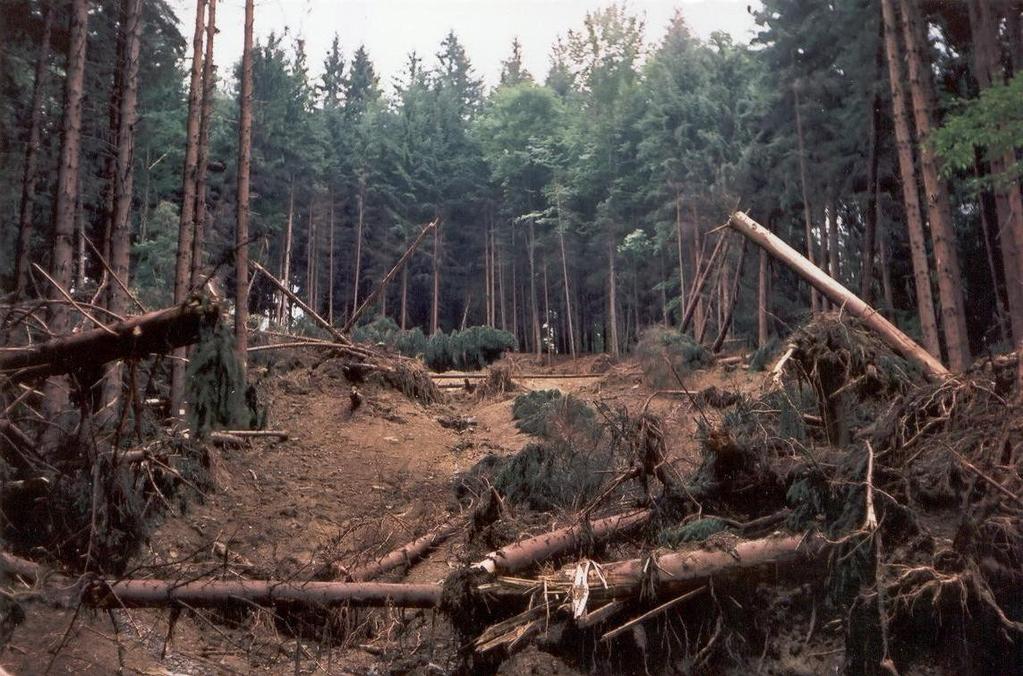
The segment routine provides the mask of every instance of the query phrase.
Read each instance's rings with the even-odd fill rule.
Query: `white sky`
[[[387,92],[393,78],[402,72],[408,52],[415,50],[430,67],[443,37],[452,28],[461,40],[476,71],[490,86],[498,82],[502,60],[508,56],[512,39],[517,36],[522,42],[525,65],[540,82],[547,73],[549,49],[557,36],[581,26],[586,12],[608,4],[600,0],[256,0],[254,28],[257,39],[274,31],[305,39],[311,72],[318,75],[335,31],[339,36],[346,59],[361,43],[365,45]],[[659,42],[677,6],[682,8],[694,33],[705,38],[718,29],[732,34],[737,41],[747,42],[752,35],[753,19],[746,7],[759,8],[760,0],[632,0],[627,5],[632,12],[645,17],[647,43]],[[218,0],[216,54],[218,64],[232,64],[241,56],[244,0]],[[190,51],[196,0],[171,0],[179,15]]]

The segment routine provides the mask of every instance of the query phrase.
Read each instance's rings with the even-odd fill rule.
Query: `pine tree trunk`
[[[433,247],[432,272],[433,287],[430,328],[430,336],[435,335],[439,329],[440,279],[440,266],[439,262],[440,250],[440,243],[439,239],[440,225],[434,228]]]
[[[45,9],[43,31],[36,63],[29,121],[29,133],[25,154],[19,215],[19,228],[16,248],[14,298],[15,302],[23,296],[27,288],[34,223],[33,211],[37,178],[37,167],[41,133],[43,100],[49,74],[51,37],[55,11],[53,4],[54,0],[47,0]]]
[[[290,289],[291,283],[290,279],[292,250],[294,226],[294,199],[295,193],[294,178],[292,175],[289,198],[289,209],[286,227],[284,246],[281,269],[281,281]],[[285,294],[281,293],[279,297],[278,310],[278,324],[284,326],[290,326],[291,314],[289,300]]]
[[[484,246],[483,250],[484,274],[483,287],[484,285],[484,323],[489,326],[493,325],[491,314],[491,271],[490,267],[491,259],[490,249],[491,245],[491,237],[489,221],[489,209],[488,211],[488,223],[484,230]]]
[[[198,286],[203,269],[207,218],[207,186],[210,127],[212,123],[213,108],[216,92],[214,51],[214,39],[216,32],[216,0],[208,0],[208,13],[206,25],[206,40],[202,74],[202,92],[197,159],[194,218],[194,228],[191,259],[190,287],[194,288]]]
[[[246,0],[240,95],[238,175],[237,186],[236,267],[235,338],[239,364],[241,368],[242,382],[246,381],[247,363],[248,283],[250,187],[253,75],[253,40],[254,0]]]
[[[538,357],[542,352],[536,283],[535,258],[535,228],[533,219],[529,219],[528,239],[527,243],[528,251],[529,273],[530,315],[532,330],[532,334],[533,348]]]
[[[194,224],[195,192],[199,138],[200,111],[202,90],[201,78],[206,0],[197,0],[195,24],[192,45],[192,59],[186,128],[186,146],[183,171],[181,208],[180,212],[173,299],[176,304],[182,303],[188,294],[191,277],[191,259]],[[171,367],[170,411],[172,416],[182,416],[185,378],[185,348],[180,348],[174,351]]]
[[[562,214],[561,209],[560,190],[556,193],[559,224],[558,225],[559,244],[562,270],[565,306],[565,311],[567,323],[567,340],[570,352],[574,360],[577,355],[572,310],[570,284],[568,272],[564,227],[561,218]]]
[[[317,236],[312,203],[310,203],[308,209],[307,245],[306,248],[306,270],[307,278],[306,282],[307,304],[316,311],[318,312],[316,293],[316,286],[317,274],[316,270],[317,252]]]
[[[769,300],[768,287],[769,276],[768,257],[767,252],[761,249],[759,253],[758,288],[757,307],[758,347],[762,347],[766,346],[770,339],[769,332],[769,315],[768,304]]]
[[[506,305],[505,286],[504,282],[505,276],[503,259],[501,255],[501,251],[496,238],[496,229],[495,232],[495,258],[498,275],[497,279],[501,329],[507,332],[508,328],[506,310]]]
[[[1010,322],[1014,343],[1018,343],[1023,337],[1023,200],[1018,179],[1009,179],[995,189],[995,202],[999,227],[997,227],[1001,248]],[[995,83],[1003,81],[1005,73],[1001,65],[998,35],[998,19],[991,3],[980,0],[970,0],[969,6],[974,52],[974,75],[981,89],[985,90]],[[1015,163],[1014,154],[1010,152],[1001,157],[992,159],[990,168],[993,174],[1001,174]],[[1010,35],[1020,36],[1019,19],[1014,20],[1010,13],[1008,23]],[[1017,41],[1013,55],[1014,65],[1018,70],[1021,47]]]
[[[515,340],[520,349],[524,349],[524,344],[519,342],[518,303],[517,280],[517,261],[516,256],[512,255],[512,263],[511,267],[512,271],[511,283],[512,301],[511,313],[512,327],[512,332],[515,337]],[[512,249],[514,252],[515,240],[515,235],[513,230],[512,241]]]
[[[609,236],[608,241],[608,325],[607,329],[608,339],[607,349],[612,356],[616,358],[620,355],[618,328],[615,259],[614,242]]]
[[[125,46],[123,56],[121,88],[119,102],[114,191],[114,205],[110,236],[110,257],[109,262],[112,274],[124,284],[128,285],[131,247],[130,213],[133,193],[135,127],[137,120],[138,77],[142,13],[141,0],[122,0],[122,24],[120,29],[124,36]],[[119,283],[114,282],[108,285],[108,308],[119,316],[127,313],[129,299],[127,292]],[[115,400],[122,388],[122,366],[119,362],[109,370],[105,381],[103,401],[107,404]]]
[[[408,270],[407,265],[402,271],[401,301],[400,318],[400,327],[403,331],[407,329],[407,299],[408,295],[407,291],[408,287]]]
[[[681,193],[676,193],[676,228],[677,248],[679,271],[679,317],[684,312],[686,304],[686,290],[683,251],[683,232],[681,212]]]
[[[817,264],[813,235],[812,214],[808,196],[806,171],[805,144],[800,107],[799,86],[798,82],[793,88],[800,172],[800,180],[804,215],[807,258],[812,264]],[[818,314],[822,309],[821,297],[815,289],[811,288],[811,314]]]
[[[829,266],[831,276],[842,284],[842,276],[841,272],[838,221],[837,211],[833,201],[829,200],[825,217],[825,222],[827,226]]]
[[[51,275],[57,282],[66,288],[70,287],[72,273],[73,237],[78,187],[81,135],[82,108],[90,0],[72,0],[68,43],[62,136],[54,211],[54,232]],[[46,384],[44,413],[49,420],[55,419],[67,401],[67,393],[61,385],[51,380]],[[69,332],[69,316],[67,307],[60,303],[52,303],[48,311],[48,327],[58,337]],[[62,300],[60,293],[54,288],[49,295],[51,299]]]
[[[878,178],[879,156],[879,141],[881,122],[881,98],[877,83],[882,79],[884,55],[883,48],[883,19],[879,19],[879,39],[875,57],[875,70],[876,74],[871,101],[871,118],[869,138],[867,185],[868,195],[866,205],[865,222],[860,279],[860,297],[869,305],[872,301],[874,261],[876,246],[879,182]]]
[[[359,290],[361,278],[361,259],[363,235],[365,199],[366,186],[364,177],[360,175],[359,182],[358,192],[356,196],[357,204],[357,215],[354,268],[353,291],[353,313],[359,306]],[[435,230],[435,248],[436,250],[437,234]]]
[[[327,289],[328,303],[327,314],[328,322],[333,325],[335,275],[335,207],[332,189],[329,193],[329,233],[328,244],[329,248],[328,259],[328,284]],[[404,303],[402,309],[402,318],[403,324],[402,329],[404,329]],[[403,293],[404,291],[404,278],[403,280]]]
[[[928,259],[914,163],[911,131],[900,63],[897,28],[893,0],[882,0],[886,56],[893,102],[893,113],[899,162],[900,174],[916,291],[924,347],[931,355],[940,358],[940,347],[930,279],[930,267]]]
[[[983,192],[979,195],[978,206],[987,263],[995,299],[999,341],[1011,339],[1011,327],[1007,327],[1008,313],[1002,295],[1002,285],[999,278],[989,218],[992,203],[992,199],[989,193]],[[979,180],[981,176],[980,159],[980,154],[978,149],[976,152],[977,158],[974,165],[974,175]]]
[[[881,269],[882,292],[885,305],[884,307],[890,317],[894,315],[894,300],[889,261],[887,231],[879,239],[879,244],[878,246]]]
[[[962,279],[955,232],[947,187],[939,175],[938,163],[930,138],[934,123],[934,115],[932,106],[933,86],[930,64],[923,51],[923,42],[916,4],[917,0],[900,0],[902,12],[904,38],[908,54],[909,82],[918,141],[921,171],[925,188],[927,210],[933,244],[943,326],[950,368],[954,371],[964,371],[970,364],[971,357],[962,290]]]

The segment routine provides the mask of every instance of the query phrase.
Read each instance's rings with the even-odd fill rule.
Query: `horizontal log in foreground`
[[[23,350],[0,353],[0,372],[15,381],[39,378],[70,372],[83,366],[98,366],[114,360],[169,352],[176,348],[195,343],[199,340],[201,327],[215,323],[219,315],[219,308],[215,303],[193,300],[183,304],[132,317],[108,326],[112,333],[102,329],[94,329],[70,335],[57,337]]]
[[[314,606],[402,607],[429,608],[440,606],[442,587],[435,584],[404,584],[396,583],[241,580],[199,580],[188,582],[169,580],[144,579],[111,582],[99,581],[86,588],[82,598],[86,605],[99,608],[140,607],[167,607],[179,604],[196,608],[219,607],[239,602],[267,606],[283,604],[298,604]]]
[[[487,555],[482,561],[475,563],[473,567],[491,574],[506,575],[519,571],[536,563],[567,553],[578,547],[584,537],[599,540],[640,527],[650,520],[652,513],[650,509],[641,509],[560,529],[511,544]]]

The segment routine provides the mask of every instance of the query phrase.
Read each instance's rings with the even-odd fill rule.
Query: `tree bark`
[[[903,23],[903,33],[908,54],[909,82],[918,141],[921,171],[925,188],[927,213],[932,237],[942,318],[949,364],[953,371],[965,371],[970,364],[971,357],[961,284],[962,280],[956,238],[947,186],[939,177],[938,163],[930,138],[934,124],[932,103],[933,85],[929,59],[924,54],[916,0],[900,0]]]
[[[240,95],[239,146],[237,188],[237,218],[235,243],[236,273],[235,331],[236,347],[243,383],[246,382],[247,366],[249,259],[248,242],[249,236],[251,144],[253,79],[253,40],[254,0],[246,0]]]
[[[793,87],[799,161],[801,191],[802,195],[807,253],[807,258],[812,264],[816,264],[812,219],[812,214],[808,194],[806,171],[805,144],[802,122],[799,94],[799,82]],[[822,310],[820,297],[815,290],[811,288],[811,314],[817,314]]]
[[[527,247],[528,251],[529,274],[530,312],[532,331],[533,348],[537,356],[541,355],[542,349],[540,331],[538,304],[536,289],[535,252],[536,241],[535,240],[535,229],[534,220],[530,218],[529,223]]]
[[[358,192],[356,196],[357,204],[357,214],[355,246],[354,272],[353,287],[353,313],[359,306],[359,290],[361,278],[361,261],[364,221],[365,195],[366,191],[365,176],[359,176],[359,183]]]
[[[290,271],[294,226],[294,178],[292,175],[289,198],[289,207],[281,269],[281,280],[290,290]],[[278,314],[278,324],[285,326],[290,325],[291,311],[287,295],[282,292],[279,297]]]
[[[438,226],[433,229],[433,247],[432,270],[433,289],[432,300],[430,330],[430,336],[435,335],[439,329],[439,307],[440,285],[440,267],[439,263],[440,249],[439,235],[440,229]]]
[[[189,290],[191,278],[191,258],[194,227],[195,190],[198,154],[200,114],[202,87],[201,79],[206,0],[197,0],[195,24],[192,43],[192,58],[186,129],[186,146],[183,169],[181,210],[179,216],[179,225],[173,299],[176,304],[183,303]],[[185,350],[177,350],[171,363],[170,411],[172,416],[183,416],[185,366]]]
[[[932,356],[940,358],[940,345],[930,279],[930,266],[927,255],[924,229],[920,207],[916,173],[914,163],[911,131],[900,63],[897,28],[893,0],[882,0],[885,43],[890,85],[893,102],[893,113],[907,229],[909,237],[918,307],[924,346]]]
[[[950,375],[940,361],[903,333],[880,314],[777,237],[741,212],[732,213],[729,223],[731,227],[753,241],[790,267],[831,301],[875,331],[884,342],[908,359],[916,363],[932,378],[940,378]]]
[[[676,228],[677,248],[679,271],[679,313],[685,312],[686,302],[686,297],[684,263],[683,250],[684,244],[681,210],[681,193],[676,193]]]
[[[141,0],[122,0],[122,30],[124,37],[124,47],[117,131],[113,215],[110,234],[110,262],[111,274],[125,284],[129,284],[129,273],[131,246],[130,212],[133,194],[135,128],[137,120],[138,77],[142,13]],[[120,284],[112,282],[108,288],[108,309],[118,315],[125,315],[129,305],[128,293]],[[104,385],[104,404],[113,402],[120,393],[122,386],[122,370],[118,364],[107,373]]]
[[[328,298],[327,319],[329,323],[333,324],[335,273],[335,208],[333,192],[330,190],[328,198],[330,202],[329,207],[329,233],[328,278],[328,285],[327,290]]]
[[[686,332],[693,317],[707,281],[717,259],[721,253],[725,240],[725,236],[719,236],[714,248],[706,263],[698,273],[696,278],[690,291],[689,300],[685,308],[679,329],[682,333]]]
[[[599,540],[643,526],[648,522],[652,514],[647,508],[619,514],[590,522],[562,528],[517,542],[490,553],[482,561],[472,564],[474,568],[498,575],[508,575],[572,550],[578,546],[583,538],[589,538],[593,541]]]
[[[609,236],[608,241],[608,304],[608,343],[607,348],[610,354],[616,358],[620,356],[618,329],[616,281],[615,254],[614,240]]]
[[[144,579],[140,580],[95,581],[83,592],[83,601],[88,606],[102,608],[115,608],[170,607],[180,603],[192,608],[220,607],[240,603],[247,605],[301,604],[315,606],[385,607],[390,606],[428,608],[440,606],[442,589],[438,584],[407,584],[360,582],[348,583],[342,582],[252,580],[199,580],[193,581]]]
[[[64,288],[70,288],[72,272],[74,222],[78,190],[81,136],[82,108],[88,27],[89,0],[72,0],[66,71],[64,112],[62,124],[62,138],[57,180],[57,191],[54,209],[54,236],[51,275]],[[44,412],[49,420],[55,419],[67,401],[66,391],[57,383],[51,382],[46,385]],[[53,303],[49,309],[47,326],[56,336],[69,332],[69,310],[61,303]],[[58,289],[53,289],[49,298],[62,301]]]
[[[769,299],[768,287],[769,279],[769,264],[767,252],[761,249],[759,253],[757,313],[758,337],[758,347],[762,347],[766,346],[770,339],[769,330],[769,311],[768,307]]]
[[[37,167],[41,133],[43,101],[49,77],[51,48],[51,37],[55,12],[53,0],[48,0],[45,4],[43,31],[36,63],[32,97],[29,118],[29,131],[25,154],[19,215],[19,226],[15,260],[15,280],[13,300],[16,302],[24,296],[27,286],[31,255],[31,247],[34,230],[34,216],[33,212],[37,179]]]
[[[881,98],[877,83],[882,79],[884,58],[883,19],[879,16],[878,27],[879,39],[875,57],[875,66],[876,78],[873,84],[873,94],[871,98],[871,119],[869,137],[867,185],[868,194],[866,207],[862,265],[860,275],[860,297],[870,305],[873,289],[873,276],[877,226],[879,182],[878,178],[879,156],[879,141],[881,122]]]
[[[203,270],[207,217],[207,187],[210,127],[212,123],[213,108],[216,91],[216,72],[214,58],[214,39],[216,32],[216,0],[208,0],[208,14],[206,22],[206,38],[202,74],[202,95],[200,113],[195,192],[194,223],[191,255],[190,288],[195,288],[198,284]]]
[[[193,301],[184,305],[175,306],[133,317],[108,326],[111,332],[98,328],[55,338],[35,345],[28,349],[11,352],[0,352],[0,372],[15,381],[21,381],[70,372],[84,366],[102,365],[115,359],[144,356],[153,353],[165,353],[171,349],[194,342],[198,339],[200,326],[216,321],[220,309],[215,304]]]

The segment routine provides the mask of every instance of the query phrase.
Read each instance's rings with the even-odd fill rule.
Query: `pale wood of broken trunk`
[[[752,240],[779,260],[785,263],[842,310],[858,318],[878,334],[885,343],[900,354],[918,365],[931,377],[940,378],[950,375],[948,370],[934,357],[902,332],[881,314],[805,258],[786,243],[742,212],[734,212],[728,223],[735,230]]]

